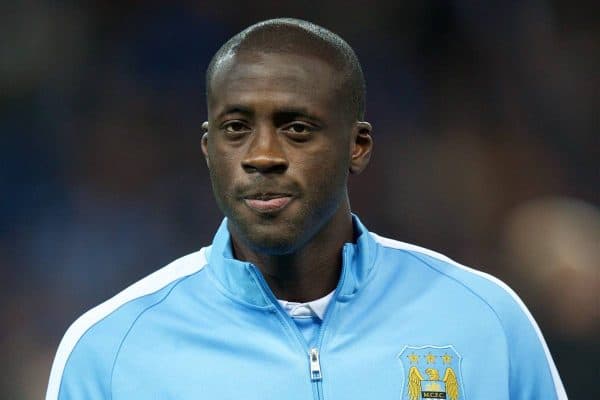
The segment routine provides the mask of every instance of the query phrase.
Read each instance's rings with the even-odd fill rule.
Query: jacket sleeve
[[[183,257],[158,270],[127,288],[115,296],[85,313],[72,324],[65,334],[58,348],[52,367],[45,400],[69,400],[108,399],[112,398],[112,373],[121,348],[134,324],[143,313],[162,301],[170,292],[171,288],[181,279],[197,271],[206,264],[202,250]]]
[[[551,355],[539,327],[526,307],[520,299],[510,288],[505,287],[511,298],[506,300],[513,304],[507,305],[501,317],[507,339],[510,366],[509,377],[510,400],[549,399],[567,400],[567,396]]]
[[[136,319],[148,304],[152,304],[156,300],[150,295],[147,302],[132,302],[116,307],[108,302],[100,305],[84,314],[71,325],[65,334],[58,348],[52,367],[45,400],[70,400],[107,399],[111,398],[111,387],[112,371],[121,346],[126,337],[129,330]]]
[[[130,325],[120,323],[124,316],[117,314],[108,316],[90,325],[90,314],[93,316],[93,309],[74,322],[65,334],[59,346],[53,363],[46,395],[46,400],[69,400],[106,399],[110,398],[110,386],[112,369],[119,347],[126,332],[124,329]]]

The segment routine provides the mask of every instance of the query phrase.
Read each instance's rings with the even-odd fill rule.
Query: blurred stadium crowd
[[[271,17],[292,16],[311,20],[340,34],[355,48],[365,70],[368,91],[367,118],[375,128],[375,155],[368,170],[350,182],[353,208],[373,231],[443,252],[456,260],[494,274],[514,287],[531,309],[544,332],[570,397],[599,398],[600,243],[598,107],[600,23],[582,2],[532,0],[479,2],[459,1],[319,2],[317,7],[294,1],[86,1],[25,0],[0,4],[0,201],[0,324],[0,399],[41,399],[56,346],[66,328],[78,315],[173,259],[208,244],[222,216],[214,203],[200,146],[200,125],[206,116],[203,73],[213,53],[227,38],[253,22]]]

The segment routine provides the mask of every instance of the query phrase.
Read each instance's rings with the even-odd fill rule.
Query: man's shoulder
[[[129,319],[134,318],[148,307],[155,303],[165,296],[170,288],[180,280],[201,270],[206,264],[205,249],[198,251],[179,258],[129,286],[116,295],[88,311],[78,318],[68,329],[63,338],[61,345],[66,345],[78,340],[88,331],[99,324],[106,324],[108,329],[112,325],[119,325]]]
[[[164,299],[170,293],[170,289],[183,279],[200,271],[206,264],[205,247],[202,250],[189,254],[174,261],[128,287],[113,297],[88,311],[78,318],[67,330],[58,348],[51,372],[47,398],[53,399],[57,397],[66,368],[83,373],[109,374],[109,369],[123,339],[138,317],[147,310]]]
[[[427,286],[433,291],[442,292],[445,296],[452,292],[452,298],[447,297],[447,303],[454,302],[455,309],[460,313],[466,309],[473,310],[483,310],[490,318],[498,320],[501,330],[497,332],[505,337],[507,355],[510,360],[511,390],[521,394],[523,385],[536,382],[539,390],[561,399],[566,399],[566,395],[557,371],[540,329],[528,309],[516,293],[501,280],[489,274],[463,265],[440,253],[418,246],[383,237],[372,233],[374,240],[383,248],[379,251],[385,256],[398,262],[391,263],[392,268],[400,269],[404,268],[411,269],[414,279],[431,279],[437,281]],[[478,303],[481,307],[459,307],[466,302]],[[478,326],[482,320],[475,315],[475,322],[473,326]],[[397,274],[403,278],[408,274]],[[486,325],[486,329],[493,325]]]
[[[448,284],[461,288],[466,297],[470,297],[474,301],[483,302],[504,324],[516,316],[523,317],[537,327],[526,306],[515,292],[503,281],[487,273],[461,264],[442,254],[426,248],[392,239],[387,238],[371,233],[377,243],[383,247],[400,253],[407,257],[429,273],[433,273],[441,279],[446,280]]]

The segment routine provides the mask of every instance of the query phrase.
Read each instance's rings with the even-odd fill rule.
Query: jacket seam
[[[84,331],[79,337],[77,341],[73,346],[65,362],[65,365],[68,365],[74,353],[74,351],[77,346],[82,340],[93,328],[97,326],[109,317],[113,315],[126,306],[134,302],[149,296],[153,295],[162,290],[166,287],[175,283],[179,281],[176,280],[154,291],[132,299],[122,304],[111,312],[102,318],[95,322]],[[63,390],[63,386],[62,381],[63,376],[61,376],[61,382],[59,383],[59,387],[57,395],[57,399],[61,399],[61,394]],[[111,386],[109,386],[109,394],[112,399],[112,391]],[[112,384],[112,367],[111,372],[110,385]],[[179,279],[184,279],[192,275],[187,275]],[[204,268],[202,268],[193,274],[200,272]],[[114,359],[113,361],[113,368],[114,366]],[[144,309],[140,314],[144,312]],[[64,370],[63,373],[64,376]]]
[[[117,350],[115,354],[111,368],[109,386],[109,392],[110,400],[114,399],[113,398],[113,380],[114,372],[117,362],[117,360],[123,347],[125,341],[131,332],[135,325],[146,312],[165,301],[168,297],[178,285],[187,279],[191,277],[204,270],[203,268],[190,275],[185,276],[171,283],[172,286],[163,297],[158,300],[152,304],[140,311],[136,317],[131,323],[127,331],[123,336],[120,342]]]

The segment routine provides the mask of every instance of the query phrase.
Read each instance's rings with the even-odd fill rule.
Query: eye
[[[293,122],[283,127],[283,131],[294,140],[308,140],[310,136],[317,128],[305,122]]]
[[[219,128],[224,132],[224,136],[231,140],[238,139],[242,138],[243,136],[251,131],[251,129],[245,122],[238,120],[231,120],[223,123]]]
[[[242,122],[240,121],[230,121],[222,125],[221,129],[225,130],[225,132],[230,133],[238,133],[246,131],[250,129]]]

